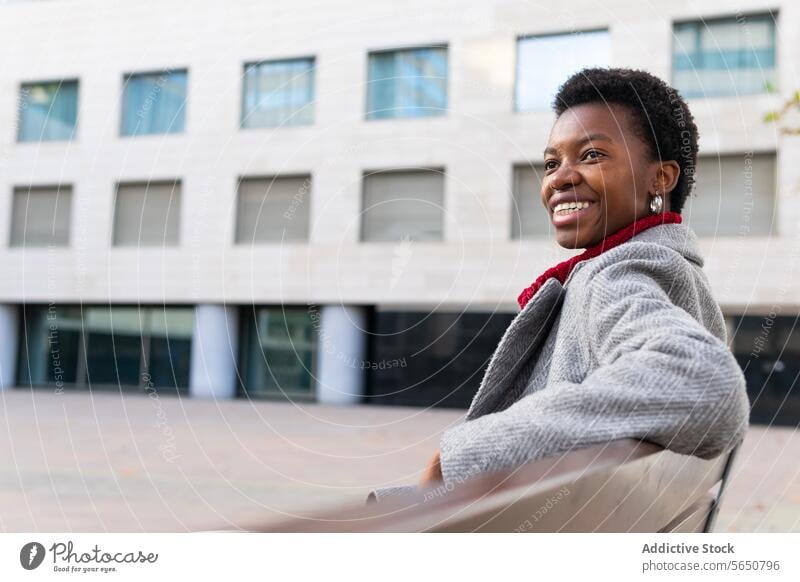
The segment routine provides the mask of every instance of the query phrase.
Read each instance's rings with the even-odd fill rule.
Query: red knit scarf
[[[652,214],[639,219],[627,226],[607,236],[598,243],[588,248],[582,253],[564,261],[548,269],[543,273],[528,287],[522,291],[518,297],[518,303],[522,309],[549,277],[556,277],[563,285],[575,264],[581,261],[592,258],[626,241],[636,234],[654,226],[670,223],[681,223],[683,217],[675,212],[666,212],[657,214]]]

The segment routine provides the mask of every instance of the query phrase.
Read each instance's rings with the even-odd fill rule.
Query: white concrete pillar
[[[236,395],[236,367],[238,359],[238,312],[237,307],[217,304],[201,304],[195,306],[192,340],[189,388],[191,398],[231,399]]]
[[[324,404],[356,404],[360,402],[366,386],[366,361],[367,338],[366,330],[367,318],[367,309],[359,306],[330,305],[321,307],[316,388],[317,401]]]
[[[19,340],[19,306],[11,304],[0,304],[0,390],[10,388],[14,386],[16,382],[17,351]]]

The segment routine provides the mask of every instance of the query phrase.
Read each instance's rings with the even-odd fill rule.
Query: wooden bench
[[[649,442],[625,439],[566,453],[562,456],[534,461],[513,470],[475,476],[457,485],[440,483],[413,494],[386,498],[379,503],[360,504],[267,525],[243,525],[242,530],[262,532],[682,532],[708,532],[712,530],[725,486],[738,447],[728,454],[709,460],[674,453]]]

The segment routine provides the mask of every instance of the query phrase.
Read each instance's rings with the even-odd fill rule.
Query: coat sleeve
[[[646,439],[675,452],[709,459],[726,452],[742,441],[748,425],[749,406],[744,375],[726,343],[712,334],[690,314],[672,301],[663,287],[686,282],[680,276],[691,277],[686,267],[675,261],[636,259],[621,260],[600,270],[587,287],[582,327],[595,368],[579,383],[558,381],[513,403],[509,408],[463,422],[443,432],[440,444],[441,465],[445,482],[464,479],[471,474],[514,467],[532,460],[620,438]]]
[[[391,486],[379,487],[371,490],[368,494],[364,504],[378,503],[386,499],[386,498],[418,494],[420,491],[419,487],[415,485],[400,485],[396,486]]]

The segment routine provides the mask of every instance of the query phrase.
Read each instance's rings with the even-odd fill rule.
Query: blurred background
[[[23,0],[0,2],[0,267],[0,406],[5,426],[0,447],[0,528],[5,531],[180,531],[297,514],[325,505],[361,499],[374,486],[414,482],[437,445],[440,431],[459,419],[471,401],[492,351],[517,311],[517,294],[548,267],[577,253],[559,248],[539,195],[542,154],[554,116],[550,109],[555,90],[571,74],[590,65],[647,69],[672,85],[688,100],[701,134],[696,184],[682,216],[699,236],[709,278],[728,323],[729,342],[747,377],[753,425],[718,523],[731,531],[800,531],[799,334],[795,328],[800,310],[800,77],[800,6],[788,0],[639,2],[566,0],[556,4],[521,0],[365,2],[299,0],[291,4],[253,0],[209,1]]]

